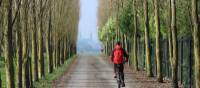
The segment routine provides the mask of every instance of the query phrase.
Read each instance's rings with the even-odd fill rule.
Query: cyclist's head
[[[117,41],[116,45],[121,45],[121,42],[119,41]]]

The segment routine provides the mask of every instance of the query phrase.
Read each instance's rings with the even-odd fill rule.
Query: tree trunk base
[[[172,81],[172,86],[170,87],[174,88],[178,88],[178,84],[177,81],[173,80],[175,81]]]
[[[157,77],[157,81],[160,83],[164,83],[162,77],[158,78]]]

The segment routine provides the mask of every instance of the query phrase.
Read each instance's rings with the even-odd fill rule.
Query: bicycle
[[[123,81],[122,78],[122,72],[120,72],[120,65],[117,65],[116,69],[116,73],[117,79],[116,77],[117,80],[118,88],[121,88],[122,82]]]

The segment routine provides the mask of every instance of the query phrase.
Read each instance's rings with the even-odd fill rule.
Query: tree
[[[172,11],[171,6],[171,0],[169,0],[169,16],[170,18],[168,22],[169,22],[168,25],[168,38],[169,52],[169,58],[171,66],[171,69],[173,65],[172,64],[173,57],[172,59],[173,56],[172,49],[173,46],[172,45],[172,38],[171,25],[171,19],[172,21],[171,16],[172,18],[171,14],[172,16],[171,11],[172,13],[171,9]]]
[[[145,25],[145,47],[146,61],[146,65],[147,75],[150,77],[154,76],[153,75],[151,63],[150,51],[150,47],[149,43],[150,45],[149,38],[149,24],[148,9],[148,4],[147,0],[144,0],[143,4],[144,6],[144,11]]]
[[[0,8],[2,4],[2,0],[0,0]]]
[[[30,60],[29,55],[29,48],[28,44],[29,46],[28,40],[29,36],[28,38],[29,20],[29,0],[23,0],[23,9],[21,10],[23,15],[22,31],[22,56],[23,62],[22,60],[23,65],[22,63],[23,69],[23,74],[24,72],[23,77],[23,83],[24,81],[23,87],[30,88],[30,76],[29,78],[30,73],[29,72],[30,68],[29,64],[30,62],[29,58]]]
[[[171,17],[172,15],[171,20],[171,25],[172,39],[172,58],[170,59],[173,59],[169,62],[171,62],[172,70],[172,78],[173,88],[178,88],[178,75],[177,77],[178,73],[177,75],[178,69],[178,56],[177,51],[178,53],[177,48],[177,36],[176,21],[176,7],[175,0],[171,0]]]
[[[193,30],[193,37],[194,51],[194,55],[195,67],[194,65],[195,69],[195,84],[196,88],[199,88],[200,86],[200,51],[199,53],[200,49],[200,25],[198,19],[199,21],[198,15],[197,11],[198,13],[197,4],[197,0],[191,0],[192,6],[191,4],[192,8],[192,16]]]
[[[41,78],[45,77],[45,68],[44,70],[45,67],[44,62],[43,47],[43,36],[42,32],[43,34],[44,22],[44,10],[45,12],[44,8],[45,9],[44,5],[45,5],[47,1],[45,0],[45,3],[44,0],[40,0],[40,6],[39,4],[40,11],[39,15],[40,21],[40,28],[38,30],[38,53],[39,65],[38,63],[39,69],[39,78]]]
[[[133,50],[134,54],[134,58],[133,56],[134,60],[134,66],[136,71],[140,70],[138,68],[138,62],[137,49],[137,37],[138,31],[137,33],[138,28],[137,21],[137,0],[134,0],[134,47],[133,45],[134,51]]]
[[[12,8],[13,4],[13,0],[9,0],[6,2],[7,8],[6,6],[7,12],[6,10],[7,16],[7,27],[8,28],[4,29],[4,50],[5,62],[6,76],[7,88],[15,88],[15,84],[14,77],[15,79],[14,70],[13,59],[12,55],[13,57],[12,53],[13,55],[12,50],[12,40],[13,36],[12,38],[13,24],[13,19],[12,15],[13,11]]]
[[[19,12],[17,20],[17,24],[16,39],[16,51],[17,65],[17,87],[22,88],[22,60],[23,62],[22,57],[22,39],[21,41],[22,37],[21,31],[22,33],[21,27],[22,29],[21,24],[21,16],[20,18],[21,14],[20,12]]]
[[[33,22],[32,37],[32,57],[33,67],[32,65],[33,69],[33,81],[38,81],[39,80],[38,71],[38,59],[37,44],[36,38],[37,34],[37,23],[36,8],[36,0],[32,0],[33,2],[32,8],[33,12],[32,10],[33,14]]]
[[[154,7],[155,11],[154,9],[155,13],[155,19],[156,33],[156,60],[157,64],[156,62],[157,66],[157,79],[159,82],[163,82],[162,73],[162,66],[161,62],[160,49],[160,22],[159,9],[159,5],[158,4],[160,0],[154,0]]]
[[[50,42],[51,44],[51,37],[52,23],[52,10],[51,3],[53,2],[49,1],[49,8],[50,8],[48,12],[48,17],[49,15],[48,20],[48,27],[46,31],[46,50],[47,58],[49,62],[48,65],[48,69],[49,73],[52,73],[53,71],[53,60],[52,55],[52,51],[51,47],[52,49]]]
[[[0,75],[0,88],[2,88],[2,83],[1,72]]]

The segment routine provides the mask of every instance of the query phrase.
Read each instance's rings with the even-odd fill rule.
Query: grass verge
[[[5,81],[6,78],[5,67],[4,61],[4,57],[3,59],[0,55],[0,78],[2,81],[2,85],[1,86],[2,88],[6,88],[6,84],[5,86],[6,83],[6,79]],[[3,79],[4,79],[4,80],[3,81]]]
[[[65,62],[64,65],[63,65],[55,70],[54,71],[52,74],[46,73],[46,77],[44,79],[40,79],[38,82],[34,82],[33,86],[34,84],[34,88],[51,88],[53,81],[55,80],[64,74],[67,68],[68,69],[69,68],[71,63],[74,61],[76,56],[74,56],[72,57]],[[45,64],[47,65],[49,64]],[[45,66],[47,67],[49,66]],[[45,69],[47,70],[47,68]],[[47,72],[49,71],[45,71]]]

